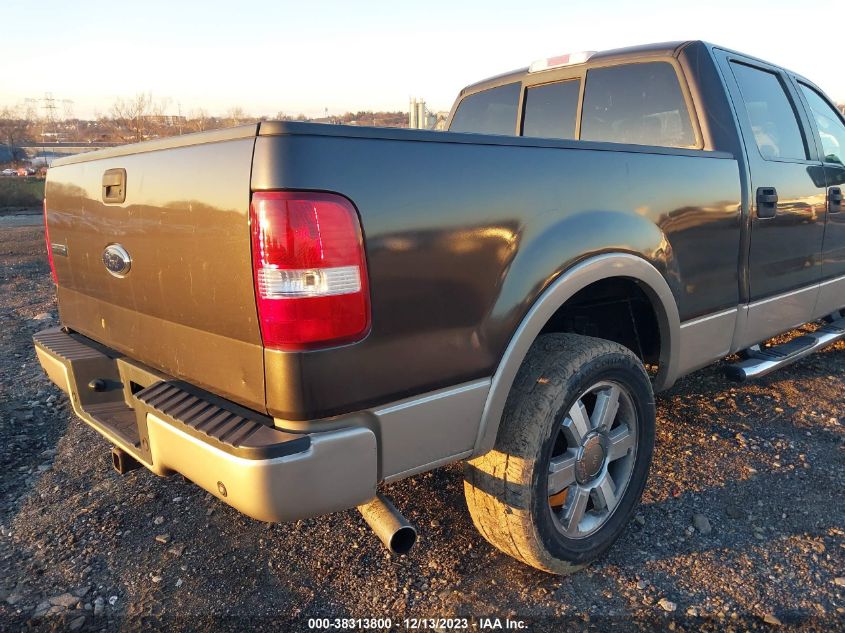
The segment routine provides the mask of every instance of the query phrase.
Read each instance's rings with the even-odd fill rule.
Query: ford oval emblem
[[[124,277],[129,271],[131,267],[131,257],[124,247],[119,244],[109,244],[103,252],[102,259],[105,266],[109,273],[116,277]]]

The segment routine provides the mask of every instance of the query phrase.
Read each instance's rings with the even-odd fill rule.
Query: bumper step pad
[[[44,357],[42,363],[53,381],[60,385],[71,397],[78,415],[109,437],[137,459],[149,462],[150,456],[146,443],[147,435],[146,416],[151,414],[182,432],[227,453],[247,459],[269,459],[307,451],[311,443],[310,435],[288,433],[276,429],[271,418],[211,394],[182,381],[161,378],[121,355],[77,334],[57,327],[37,333],[34,337],[36,347]],[[139,390],[124,388],[129,374],[145,376],[146,387],[137,386]],[[92,390],[88,384],[96,379],[108,387],[102,390]],[[136,372],[126,372],[127,365],[133,367]]]
[[[273,428],[272,419],[200,391],[180,381],[160,381],[136,393],[132,397],[167,421],[176,424],[185,432],[228,453],[251,459],[268,459],[305,451],[310,445],[310,436],[286,433]]]

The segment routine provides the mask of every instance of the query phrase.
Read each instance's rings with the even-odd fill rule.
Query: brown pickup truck
[[[141,464],[160,476],[177,472],[253,518],[284,522],[358,506],[389,548],[407,552],[417,535],[377,487],[456,461],[466,462],[466,499],[473,521],[488,541],[525,563],[556,573],[571,571],[602,554],[624,530],[646,483],[655,435],[654,392],[669,388],[678,377],[737,352],[741,359],[725,367],[735,380],[759,377],[845,336],[845,224],[841,187],[845,180],[845,121],[819,88],[805,78],[749,56],[698,41],[559,56],[467,87],[456,100],[446,132],[363,128],[274,121],[83,154],[54,162],[46,184],[45,229],[62,325],[35,335],[38,358],[51,379],[67,392],[77,414],[113,445],[114,466],[121,473]],[[803,323],[818,323],[812,332],[775,347],[760,344]]]

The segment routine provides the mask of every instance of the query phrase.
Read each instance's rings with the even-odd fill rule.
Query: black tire
[[[621,534],[639,502],[646,482],[654,445],[655,412],[652,386],[642,363],[630,350],[614,342],[572,334],[550,334],[537,337],[518,373],[505,406],[494,450],[465,464],[465,498],[475,526],[488,541],[503,552],[527,564],[550,573],[563,574],[574,572],[606,552]],[[579,411],[588,412],[587,423],[594,417],[617,419],[575,436],[571,429]],[[563,479],[551,481],[549,473],[554,458],[555,469],[566,467],[566,477],[581,477],[564,490],[550,497],[549,487]],[[626,477],[621,496],[614,495],[614,471],[619,481]],[[606,404],[618,386],[617,409]],[[570,438],[589,438],[575,450],[567,444],[578,444]],[[561,494],[565,500],[558,509],[556,505]],[[591,413],[586,406],[594,396]],[[580,506],[581,519],[573,506]],[[591,531],[581,528],[594,526]]]

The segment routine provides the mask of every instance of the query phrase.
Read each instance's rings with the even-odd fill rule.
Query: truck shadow
[[[816,560],[827,560],[843,546],[842,510],[845,505],[841,484],[843,431],[841,423],[808,407],[837,412],[842,410],[841,380],[827,378],[839,373],[836,349],[751,385],[733,386],[711,369],[701,371],[657,398],[659,421],[654,463],[643,503],[619,540],[596,564],[570,577],[557,578],[526,567],[494,549],[472,531],[463,502],[460,468],[454,467],[433,475],[422,494],[409,494],[404,481],[391,487],[388,494],[407,498],[403,510],[421,525],[434,519],[450,526],[442,537],[448,540],[458,533],[460,555],[452,555],[450,562],[460,569],[461,585],[447,598],[448,612],[478,612],[477,606],[517,605],[518,613],[540,623],[570,617],[582,625],[585,611],[590,622],[616,626],[644,614],[641,623],[650,626],[655,613],[666,616],[656,604],[663,597],[677,603],[680,618],[731,617],[734,625],[747,621],[760,626],[765,603],[776,603],[782,622],[831,626],[835,603],[820,601],[823,613],[797,593],[785,594],[771,578],[818,578]],[[693,514],[706,515],[712,531],[705,535],[693,528]],[[833,565],[827,565],[821,577],[832,583]]]
[[[710,368],[684,380],[657,400],[659,421],[655,459],[642,506],[610,552],[586,570],[562,579],[528,568],[494,549],[474,530],[463,502],[462,465],[455,465],[387,486],[385,491],[421,532],[418,546],[406,557],[389,556],[355,510],[285,525],[268,525],[244,517],[180,477],[160,479],[143,470],[121,477],[110,470],[106,445],[66,408],[48,420],[51,432],[61,436],[54,466],[33,476],[31,489],[5,523],[16,537],[10,548],[31,596],[22,617],[25,623],[38,600],[91,585],[91,596],[118,597],[101,620],[87,614],[86,624],[113,628],[168,625],[196,629],[307,630],[310,617],[352,617],[517,616],[532,621],[535,631],[569,622],[575,628],[588,626],[585,617],[600,627],[627,630],[642,626],[661,628],[666,617],[655,603],[665,597],[679,605],[674,617],[685,618],[688,607],[707,615],[727,604],[739,622],[759,623],[760,605],[777,604],[782,621],[809,624],[818,616],[799,593],[783,594],[771,577],[794,574],[815,584],[830,582],[827,552],[838,552],[843,541],[842,427],[806,408],[841,411],[844,397],[838,377],[839,355],[831,351],[752,385],[733,386]],[[690,530],[694,512],[706,515],[712,528],[710,535]],[[835,606],[818,598],[829,613]],[[69,615],[51,624],[69,623]]]

